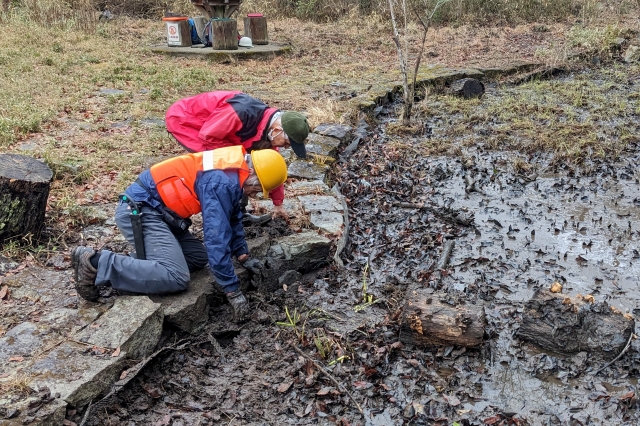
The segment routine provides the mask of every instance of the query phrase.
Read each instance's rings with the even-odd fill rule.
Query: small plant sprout
[[[299,328],[298,326],[302,318],[300,313],[297,312],[297,308],[294,308],[292,315],[289,311],[287,306],[285,306],[285,312],[287,321],[281,322],[276,322],[276,325],[283,327],[291,328],[300,341],[304,342],[305,331],[306,321],[306,317]]]
[[[375,300],[373,295],[367,292],[368,286],[366,277],[369,269],[369,263],[367,263],[363,271],[362,294],[362,303],[355,306],[354,311],[359,312],[364,310],[368,307],[374,304],[379,302],[381,300]]]

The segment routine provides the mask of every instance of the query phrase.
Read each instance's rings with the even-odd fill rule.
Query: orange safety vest
[[[250,174],[250,170],[244,158],[246,152],[243,146],[239,145],[175,157],[156,164],[150,168],[151,175],[155,183],[157,191],[165,206],[185,219],[202,211],[194,187],[198,171],[217,170],[237,170],[241,188]]]

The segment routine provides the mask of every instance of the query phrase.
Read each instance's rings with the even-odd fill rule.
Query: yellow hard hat
[[[276,151],[272,149],[264,149],[260,150],[255,150],[251,151],[251,156],[253,167],[263,189],[264,198],[268,198],[268,193],[272,190],[283,184],[287,178],[287,167],[283,157]]]

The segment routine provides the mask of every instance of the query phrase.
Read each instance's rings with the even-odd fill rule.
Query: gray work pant
[[[107,250],[102,250],[97,271],[96,285],[106,285],[110,283],[114,289],[128,292],[146,294],[160,294],[178,292],[187,289],[191,271],[204,268],[208,262],[207,252],[203,244],[188,231],[174,233],[164,221],[160,212],[143,204],[141,208],[141,219],[146,256],[146,260],[139,260],[129,256],[117,254]],[[121,201],[116,210],[115,221],[120,231],[130,244],[135,245],[130,217],[130,207]]]

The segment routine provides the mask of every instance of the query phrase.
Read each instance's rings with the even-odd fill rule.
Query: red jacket
[[[272,117],[278,110],[270,107],[258,100],[239,91],[215,91],[200,94],[193,97],[181,99],[172,105],[166,113],[166,123],[167,129],[189,152],[200,152],[235,145],[243,145],[247,151],[251,150],[254,143],[267,139],[268,126]],[[284,197],[284,186],[280,186],[269,193],[275,206],[282,205]]]

